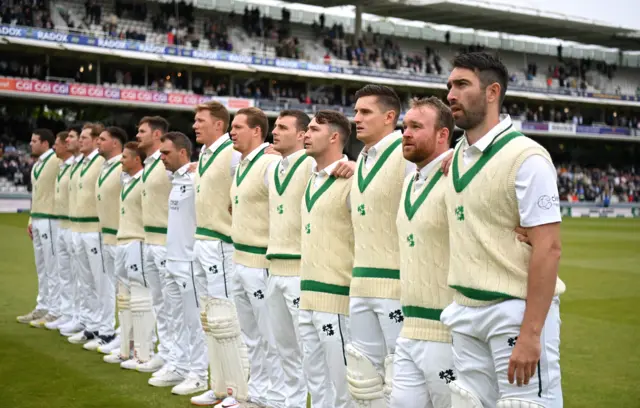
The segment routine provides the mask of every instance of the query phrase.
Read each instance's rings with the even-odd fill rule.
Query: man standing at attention
[[[404,178],[409,174],[415,174],[415,165],[404,159],[401,147],[401,132],[394,132],[401,108],[400,100],[393,89],[379,85],[368,85],[356,92],[355,119],[357,137],[365,146],[357,161],[351,192],[352,218],[355,240],[355,252],[350,295],[350,322],[352,341],[346,348],[349,363],[347,376],[351,393],[355,400],[369,401],[373,408],[385,406],[391,392],[393,357],[396,340],[402,326],[403,318],[400,302],[400,261],[396,225],[396,220]]]
[[[81,153],[85,156],[76,178],[77,188],[76,205],[72,222],[72,231],[77,232],[73,237],[74,255],[78,257],[81,304],[81,313],[85,329],[69,338],[69,342],[75,344],[83,344],[96,338],[100,335],[99,331],[103,327],[99,295],[100,286],[105,273],[103,258],[103,240],[100,228],[95,191],[104,160],[99,154],[97,147],[98,138],[104,127],[100,124],[86,123],[83,127],[79,140]]]
[[[55,330],[71,321],[74,316],[73,297],[75,282],[72,278],[70,260],[70,250],[68,246],[70,242],[69,203],[69,184],[71,169],[74,163],[74,153],[77,148],[77,138],[73,145],[68,145],[69,132],[64,131],[57,134],[54,148],[57,156],[60,161],[60,167],[55,184],[55,213],[58,220],[58,231],[55,245],[56,251],[56,265],[59,282],[57,286],[57,295],[58,303],[57,314],[59,318],[55,321],[46,323],[44,328]]]
[[[563,406],[559,360],[559,295],[565,291],[565,284],[557,277],[561,250],[560,237],[560,212],[555,168],[547,151],[537,143],[514,130],[510,117],[500,118],[500,109],[505,95],[508,78],[507,68],[496,58],[487,52],[461,54],[452,61],[454,68],[448,79],[448,99],[457,125],[466,131],[455,150],[445,198],[451,244],[448,285],[455,289],[453,303],[442,312],[441,320],[452,332],[456,380],[450,383],[453,408],[479,408],[486,407],[509,408],[559,408]],[[519,240],[514,229],[520,225],[526,228],[530,245]]]
[[[25,315],[17,317],[19,323],[30,323],[35,327],[42,327],[47,323],[55,321],[59,316],[51,313],[55,311],[57,299],[51,298],[51,288],[59,284],[54,282],[56,278],[56,253],[54,236],[56,232],[55,218],[54,214],[55,206],[55,184],[60,162],[56,156],[53,147],[55,140],[53,133],[47,129],[36,129],[32,134],[30,146],[32,156],[38,157],[31,170],[32,196],[31,215],[28,226],[28,232],[33,241],[35,262],[38,279],[38,291],[35,310]]]
[[[195,199],[197,224],[194,248],[195,257],[194,268],[197,288],[201,298],[200,309],[202,324],[207,340],[207,347],[209,358],[211,389],[202,394],[191,399],[192,404],[202,406],[219,404],[228,394],[228,386],[232,385],[237,388],[232,391],[233,396],[241,400],[247,400],[247,379],[248,361],[246,361],[246,348],[242,339],[232,294],[235,270],[233,259],[233,244],[231,237],[230,189],[241,154],[235,150],[226,130],[229,126],[230,116],[225,106],[215,100],[197,106],[193,126],[197,142],[203,144],[195,176]],[[226,335],[220,339],[221,330],[216,330],[215,319],[226,322],[225,327],[235,327],[237,334],[235,342],[229,340]]]
[[[283,374],[271,327],[266,300],[267,283],[269,263],[266,256],[269,239],[269,192],[268,188],[269,166],[280,158],[275,155],[265,154],[265,149],[270,145],[265,142],[268,132],[268,118],[259,108],[241,108],[236,114],[232,122],[230,134],[234,149],[240,152],[242,157],[231,186],[232,212],[232,238],[234,245],[234,259],[236,266],[236,281],[234,297],[242,329],[248,350],[250,365],[249,397],[252,402],[276,408],[282,408],[285,404]]]
[[[354,406],[345,379],[347,372],[347,360],[344,347],[348,340],[349,287],[353,262],[354,242],[349,200],[351,181],[343,178],[339,179],[331,175],[336,166],[348,159],[342,153],[350,134],[350,123],[344,115],[335,111],[319,111],[308,126],[304,142],[306,154],[314,158],[316,163],[313,169],[313,174],[307,184],[301,206],[301,290],[299,320],[299,328],[304,354],[304,368],[313,408],[322,408],[326,407],[345,408]]]
[[[397,222],[400,256],[401,300],[404,318],[403,327],[397,342],[394,363],[393,387],[389,406],[412,408],[451,408],[451,398],[448,383],[455,379],[451,349],[451,333],[440,321],[440,315],[443,309],[451,303],[454,291],[446,286],[449,269],[449,244],[448,223],[444,198],[447,186],[446,180],[441,170],[442,160],[449,155],[449,147],[453,134],[454,122],[450,109],[436,97],[412,100],[411,109],[404,115],[403,154],[405,159],[417,165],[418,172],[409,176],[405,179]]]
[[[138,311],[147,315],[154,314],[156,319],[158,336],[158,352],[151,360],[138,365],[136,369],[142,372],[154,372],[153,376],[162,375],[167,370],[172,369],[171,364],[173,355],[175,348],[175,333],[168,313],[171,308],[169,304],[164,283],[166,270],[166,240],[168,216],[168,203],[171,186],[169,175],[160,158],[161,137],[168,131],[169,124],[164,118],[157,116],[142,118],[138,126],[137,140],[139,148],[145,152],[144,171],[142,177],[142,212],[145,235],[144,256],[144,266],[153,301],[153,310]],[[161,369],[167,364],[166,370]]]
[[[98,149],[100,154],[105,160],[96,184],[96,202],[103,240],[103,258],[105,273],[101,276],[101,280],[98,284],[98,299],[100,314],[100,338],[86,343],[83,347],[88,350],[96,350],[100,348],[104,348],[103,352],[109,353],[110,351],[119,347],[119,340],[115,335],[115,284],[116,279],[115,264],[118,226],[119,226],[119,196],[121,188],[121,175],[122,171],[121,162],[123,147],[127,140],[127,134],[123,129],[116,127],[110,127],[102,131],[98,139]]]

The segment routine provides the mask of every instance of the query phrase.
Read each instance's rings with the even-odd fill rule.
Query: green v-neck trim
[[[142,176],[143,182],[147,182],[146,181],[149,175],[157,165],[160,160],[160,158],[157,158],[149,167],[148,171],[145,170],[147,170],[145,166],[145,168],[143,168],[143,172]]]
[[[514,139],[523,135],[519,132],[513,131],[497,141],[494,141],[513,127],[511,126],[495,137],[494,140],[484,151],[481,157],[477,160],[475,164],[461,176],[459,170],[459,159],[462,143],[458,147],[455,152],[452,166],[453,168],[452,175],[454,187],[457,193],[462,192],[470,183],[491,158],[495,156],[501,149]]]
[[[439,181],[443,174],[442,170],[438,170],[427,185],[423,189],[418,196],[415,202],[411,204],[411,194],[414,182],[414,179],[412,178],[408,186],[406,193],[404,202],[404,206],[405,212],[410,222],[418,210],[424,202],[438,181]]]
[[[46,164],[50,159],[51,157],[55,155],[55,153],[52,153],[44,159],[39,167],[37,168],[34,167],[34,177],[37,181],[44,168]]]
[[[101,187],[103,183],[108,177],[115,169],[118,166],[122,164],[119,162],[117,162],[112,165],[111,166],[104,175],[105,176],[99,176],[98,182],[98,186]]]
[[[121,194],[121,200],[124,201],[129,194],[137,184],[140,180],[140,178],[136,178],[126,189],[124,188],[122,189]]]
[[[59,173],[57,177],[57,181],[60,182],[60,181],[69,168],[73,166],[71,165],[65,165],[65,166],[60,173],[60,170]]]
[[[330,176],[320,187],[315,193],[311,194],[311,186],[313,183],[314,177],[311,178],[308,183],[307,188],[305,192],[305,201],[306,207],[308,212],[310,212],[317,201],[328,189],[337,179],[336,177]]]
[[[360,161],[357,178],[360,193],[364,193],[368,186],[373,180],[384,164],[396,148],[401,145],[403,139],[399,138],[390,144],[380,156],[369,172],[366,177],[363,175],[363,171],[365,159],[364,156]]]
[[[87,165],[84,169],[82,169],[80,173],[80,177],[82,178],[93,164],[98,158],[100,154],[96,154]]]
[[[310,157],[303,153],[291,167],[287,173],[282,183],[280,181],[279,175],[279,170],[281,163],[280,161],[275,168],[274,177],[274,184],[276,191],[281,197],[286,190],[294,174],[298,168],[303,162]]]
[[[201,178],[213,162],[216,157],[227,147],[233,144],[232,140],[227,140],[216,149],[213,154],[203,166],[203,160],[202,160],[204,155],[201,155],[198,166],[198,173]]]
[[[79,168],[80,170],[81,164],[82,166],[82,161],[81,161],[71,166],[73,167],[70,174],[70,179],[73,179],[74,174],[76,173]]]
[[[253,166],[258,160],[260,158],[265,154],[265,147],[251,160],[249,164],[245,170],[241,172],[239,166],[236,174],[236,185],[239,187]]]

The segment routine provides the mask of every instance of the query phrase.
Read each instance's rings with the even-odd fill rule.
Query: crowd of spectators
[[[52,30],[54,27],[49,10],[46,6],[45,0],[0,0],[0,20],[2,24],[11,25],[16,25],[48,29]]]
[[[573,202],[594,201],[606,205],[617,203],[640,202],[640,173],[633,167],[622,169],[617,169],[611,166],[605,169],[572,165],[558,165],[557,170],[560,199]]]

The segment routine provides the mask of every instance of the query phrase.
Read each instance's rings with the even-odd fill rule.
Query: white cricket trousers
[[[101,233],[95,232],[72,233],[73,237],[74,253],[78,260],[78,268],[80,307],[80,322],[85,326],[85,330],[92,332],[100,332],[102,313],[99,300],[99,285],[105,280],[106,272],[104,268],[104,261],[102,247]]]
[[[546,408],[562,408],[563,404],[559,358],[560,331],[559,298],[554,297],[541,333],[541,354],[536,373],[530,380],[529,384],[518,387],[516,383],[509,384],[507,375],[510,358],[522,324],[526,302],[520,299],[508,300],[493,305],[481,307],[468,307],[454,303],[445,308],[441,315],[441,321],[450,328],[453,338],[453,360],[456,372],[456,383],[461,387],[475,394],[486,408],[495,407],[498,400],[512,398],[534,402]]]
[[[350,311],[349,318],[351,343],[355,349],[370,360],[384,379],[384,361],[386,356],[395,353],[396,341],[402,328],[403,317],[401,304],[399,300],[391,299],[351,297],[350,302]]]
[[[195,261],[194,262],[194,270],[196,278],[196,289],[201,297],[228,299],[232,300],[233,295],[231,286],[237,282],[232,278],[235,274],[235,265],[233,261],[233,245],[222,241],[204,240],[196,240],[194,246]]]
[[[115,326],[116,322],[115,315],[116,276],[116,267],[117,247],[114,245],[108,245],[104,244],[103,249],[104,275],[102,276],[101,283],[98,288],[99,292],[99,304],[101,316],[100,320],[101,324],[99,331],[101,336],[110,336],[115,334]]]
[[[266,300],[268,269],[251,268],[237,263],[234,279],[236,283],[233,287],[233,295],[250,362],[249,395],[251,399],[273,408],[281,408],[285,407],[284,376],[270,323],[268,306]]]
[[[168,315],[171,322],[170,326],[175,329],[175,358],[172,362],[175,366],[178,373],[183,376],[191,374],[206,381],[209,365],[206,342],[200,318],[200,302],[199,295],[196,289],[196,280],[192,262],[167,260],[167,267],[165,283],[166,291],[171,307],[168,311]]]
[[[174,355],[175,341],[175,331],[170,325],[168,317],[169,304],[166,292],[165,278],[166,272],[166,246],[148,244],[144,243],[144,257],[143,261],[146,280],[148,285],[151,289],[154,313],[156,317],[157,332],[159,341],[158,346],[158,354],[165,362],[170,363],[175,359]]]
[[[32,227],[34,255],[38,280],[38,292],[36,302],[36,309],[48,311],[52,314],[57,307],[57,299],[52,298],[54,290],[59,283],[56,277],[56,246],[55,242],[56,226],[57,222],[54,220],[37,218],[39,219],[32,219]]]
[[[351,408],[355,407],[347,385],[347,373],[345,347],[349,340],[349,318],[343,315],[307,310],[299,310],[299,330],[302,342],[304,357],[304,370],[311,399],[311,408]]]
[[[419,408],[451,408],[451,394],[448,384],[455,379],[455,371],[453,367],[452,352],[452,344],[446,343],[418,340],[399,337],[396,343],[394,362],[393,386],[390,401],[390,407]]]
[[[303,368],[302,346],[299,331],[299,320],[300,278],[295,276],[280,276],[272,275],[268,277],[267,293],[266,297],[269,311],[269,322],[274,335],[275,344],[280,357],[284,375],[284,393],[286,397],[286,408],[306,407],[307,391]]]
[[[66,321],[70,321],[74,319],[77,313],[75,305],[75,301],[77,288],[77,280],[74,268],[76,264],[71,262],[73,246],[72,239],[72,234],[70,228],[58,228],[57,241],[57,270],[60,281],[59,310],[59,316]]]

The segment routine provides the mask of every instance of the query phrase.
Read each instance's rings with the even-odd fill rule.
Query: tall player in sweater
[[[69,252],[70,233],[69,214],[69,182],[71,169],[74,163],[74,154],[77,150],[77,138],[72,145],[68,145],[66,141],[71,141],[67,131],[57,133],[54,148],[57,156],[60,161],[60,167],[55,184],[55,215],[59,221],[56,244],[56,259],[57,275],[59,279],[59,284],[57,288],[58,309],[57,313],[60,317],[56,321],[45,323],[45,329],[56,330],[61,326],[70,322],[74,317],[73,297],[75,281],[72,281]]]
[[[144,266],[153,302],[153,312],[149,310],[137,312],[144,314],[144,319],[156,319],[159,342],[158,351],[150,361],[140,363],[136,370],[144,372],[153,372],[158,375],[163,374],[165,370],[161,369],[165,363],[170,363],[175,343],[174,339],[175,331],[171,329],[168,314],[170,306],[167,302],[167,296],[165,287],[166,241],[168,214],[168,203],[171,187],[170,176],[160,158],[161,137],[168,131],[169,124],[164,118],[157,116],[142,118],[138,126],[137,140],[139,144],[139,148],[143,150],[147,156],[144,162],[142,201],[142,212],[145,234],[144,257]],[[167,369],[173,368],[168,365]]]
[[[450,252],[450,271],[447,284],[455,289],[454,302],[442,312],[441,321],[452,330],[454,358],[457,379],[451,383],[453,408],[496,407],[500,408],[515,407],[558,408],[563,406],[559,361],[559,296],[566,288],[557,275],[560,256],[560,213],[555,168],[547,151],[537,143],[515,131],[508,116],[501,119],[499,113],[507,87],[508,73],[503,64],[489,53],[466,53],[455,58],[448,83],[448,97],[456,124],[466,132],[456,147],[445,198],[451,242],[456,244]],[[514,229],[520,225],[526,228],[531,247],[518,239]]]
[[[42,327],[46,323],[54,321],[58,318],[51,313],[57,299],[51,298],[51,288],[57,286],[54,282],[56,265],[54,236],[56,228],[55,221],[55,182],[59,169],[59,160],[56,156],[53,147],[55,140],[53,133],[47,129],[36,129],[32,134],[30,146],[33,154],[37,159],[31,170],[31,180],[33,188],[31,210],[31,216],[29,220],[28,231],[33,241],[35,262],[38,279],[38,291],[35,310],[25,315],[17,317],[19,323],[31,323],[36,327]]]
[[[357,174],[354,178],[351,192],[352,218],[355,240],[355,255],[350,296],[350,318],[352,342],[347,348],[348,357],[354,361],[348,364],[348,378],[352,394],[356,400],[365,400],[373,407],[383,407],[391,391],[392,367],[396,339],[402,326],[403,319],[400,302],[399,253],[395,221],[399,205],[403,181],[406,176],[415,172],[415,165],[404,160],[401,147],[401,133],[394,131],[401,110],[400,99],[391,88],[379,85],[368,85],[356,92],[355,119],[357,136],[365,145],[357,161]],[[379,389],[373,389],[367,384],[373,380]]]
[[[239,325],[232,294],[232,286],[236,283],[234,279],[233,244],[231,238],[231,206],[230,189],[236,169],[240,161],[241,153],[233,149],[232,143],[226,131],[230,121],[229,111],[216,100],[197,106],[193,126],[197,142],[203,144],[195,176],[195,196],[197,225],[194,248],[195,256],[194,269],[199,292],[201,296],[201,320],[207,339],[211,380],[211,389],[199,396],[193,397],[190,401],[196,406],[214,405],[226,397],[230,388],[234,397],[240,400],[246,400],[248,392],[246,370],[248,362],[242,357],[246,357],[246,348],[240,334]],[[235,327],[237,336],[235,342],[228,339],[227,327]]]
[[[396,344],[393,383],[390,406],[414,408],[449,408],[451,404],[450,390],[447,384],[455,378],[451,349],[451,336],[447,328],[439,321],[442,310],[451,303],[454,291],[446,286],[449,262],[449,246],[448,225],[444,198],[446,190],[446,181],[441,170],[441,161],[449,155],[449,145],[453,134],[454,122],[450,109],[437,97],[412,101],[411,109],[404,115],[403,154],[405,159],[417,165],[418,173],[407,176],[402,192],[402,200],[397,217],[397,225],[400,253],[401,300],[404,318],[403,327]]]
[[[100,229],[95,191],[104,160],[99,154],[97,147],[98,138],[103,129],[102,125],[98,124],[87,123],[83,127],[79,140],[81,153],[85,156],[78,172],[76,181],[77,189],[74,216],[72,220],[72,231],[77,233],[73,236],[74,256],[78,257],[79,275],[79,287],[81,299],[81,318],[85,326],[85,330],[70,337],[69,342],[76,344],[82,344],[92,340],[101,335],[99,331],[104,329],[99,299],[100,293],[100,286],[105,275],[103,249],[103,239]],[[107,335],[111,337],[112,333],[106,333],[105,340]]]
[[[267,248],[269,240],[269,193],[268,188],[269,166],[278,160],[278,156],[267,154],[263,151],[269,146],[265,142],[268,132],[268,121],[265,113],[256,108],[245,108],[239,110],[233,120],[230,133],[234,149],[241,153],[242,157],[231,187],[232,211],[232,238],[234,245],[234,259],[236,266],[236,283],[233,294],[249,354],[250,367],[249,398],[254,402],[276,408],[284,408],[285,400],[282,368],[269,322],[266,294],[269,262],[266,258]]]
[[[120,346],[119,341],[115,334],[115,290],[116,276],[115,267],[117,236],[119,221],[119,196],[121,188],[121,179],[122,169],[121,165],[122,151],[124,145],[127,141],[127,133],[119,127],[109,127],[99,134],[98,145],[99,154],[105,159],[95,187],[97,209],[103,240],[103,258],[105,273],[101,276],[101,280],[98,285],[99,295],[98,302],[101,316],[100,323],[100,337],[85,344],[84,348],[88,350],[96,350],[100,348],[102,352],[106,354]]]
[[[350,134],[350,124],[344,115],[335,111],[319,111],[311,122],[305,135],[305,149],[307,154],[315,159],[313,174],[307,184],[301,206],[301,290],[299,320],[299,328],[304,354],[304,368],[313,408],[330,407],[342,408],[354,406],[345,381],[347,362],[344,348],[348,340],[349,293],[354,253],[354,240],[351,222],[349,197],[352,181],[331,176],[333,169],[341,162],[348,161],[342,153]]]

